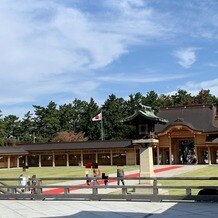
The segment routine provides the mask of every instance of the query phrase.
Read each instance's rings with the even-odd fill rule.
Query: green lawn
[[[202,168],[194,170],[181,174],[180,174],[175,177],[218,177],[218,166],[206,166]],[[198,186],[203,186],[205,185],[210,186],[208,185],[214,186],[218,186],[218,180],[210,180],[212,181],[207,180],[203,181],[193,180],[182,181],[178,180],[170,180],[168,181],[160,181],[161,185],[166,186],[170,185],[175,186],[191,186],[189,185]],[[184,194],[185,192],[184,190],[172,189],[173,190],[168,190],[170,194]],[[193,193],[194,194],[198,193],[199,190],[193,190],[192,194]]]
[[[85,177],[85,171],[86,171],[85,167],[77,166],[72,166],[70,167],[40,167],[42,168],[34,167],[30,167],[28,170],[28,174],[31,178],[33,176],[31,175],[35,175],[39,178],[46,177]],[[22,174],[22,170],[21,168],[17,169],[13,168],[15,169],[1,169],[0,172],[0,180],[1,182],[1,178],[17,178]],[[111,174],[116,172],[117,167],[115,166],[98,166],[101,171],[101,173]],[[139,169],[139,166],[125,166],[123,167],[125,172],[134,170]],[[55,183],[51,181],[46,181],[42,184],[46,184]],[[16,182],[8,182],[8,181],[4,183],[11,184],[16,184]],[[93,174],[89,175],[92,176],[92,175]]]
[[[75,166],[71,166],[73,167],[40,167],[42,168],[34,167],[30,167],[28,170],[28,175],[30,176],[35,175],[40,178],[45,177],[84,177],[85,175],[85,167]],[[176,176],[179,177],[218,177],[218,166],[204,166],[206,167],[200,169],[189,171],[189,172],[178,175]],[[196,185],[194,186],[203,185],[217,185],[218,187],[218,181],[191,181],[193,180],[187,181],[170,180],[168,181],[160,181],[161,185],[184,185],[182,186],[191,185]],[[18,178],[21,173],[22,173],[22,169],[20,168],[18,169],[1,169],[0,172],[0,180],[1,182],[1,178]],[[115,166],[100,166],[101,173],[111,174],[116,172],[117,167]],[[139,169],[139,166],[125,166],[124,169],[125,172]],[[170,195],[171,194],[184,194],[184,190],[169,190]],[[44,181],[43,184],[48,184],[60,182],[61,181]],[[8,181],[4,183],[11,184],[17,184],[17,182],[8,182]],[[196,190],[196,191],[192,193],[198,193],[198,190]]]

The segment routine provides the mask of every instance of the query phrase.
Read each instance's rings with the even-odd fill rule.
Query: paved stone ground
[[[207,165],[181,165],[182,167],[174,169],[167,171],[160,172],[156,174],[155,175],[155,176],[160,177],[169,177],[177,175],[183,173],[187,172],[191,170],[195,170],[205,167],[209,166]],[[168,165],[155,165],[154,168],[157,169],[164,167],[170,166]]]
[[[157,173],[155,173],[156,178],[157,177],[169,177],[174,176],[188,171],[190,170],[197,169],[207,166],[205,165],[182,165],[177,168],[173,169],[167,170],[169,167],[169,165],[155,165],[154,167],[155,171],[158,171],[158,169],[167,169]],[[117,188],[119,189],[107,188],[109,189],[99,189],[98,193],[101,194],[105,194],[113,192],[121,192],[121,189]],[[76,180],[78,181],[70,181],[59,183],[61,185],[80,185],[85,184],[84,181]],[[92,189],[88,189],[84,188],[86,189],[82,189],[72,190],[71,192],[79,194],[80,193],[92,193]],[[125,180],[125,185],[138,185],[140,181],[136,180]],[[136,189],[136,192],[150,193],[150,195],[153,191],[150,189]],[[139,170],[133,170],[135,171],[130,171],[125,173],[126,176],[131,175],[135,175],[139,173]],[[117,182],[115,181],[113,182],[109,182],[108,186],[115,185],[117,185]],[[116,173],[109,175],[109,179],[111,177],[116,177]],[[166,190],[159,190],[161,194],[167,193],[166,192]],[[64,191],[58,191],[56,188],[56,193],[57,193],[60,193]],[[103,181],[100,181],[101,185],[103,185]],[[48,191],[50,189],[43,189]],[[55,193],[55,192],[52,191],[52,193]],[[149,185],[149,184],[150,183],[146,184]]]
[[[177,217],[182,218],[184,217],[189,218],[204,218],[209,217],[213,218],[217,217],[218,213],[218,203],[177,203],[167,202],[163,203],[139,202],[115,201],[46,201],[15,201],[17,200],[8,201],[2,200],[0,203],[0,217],[5,218],[16,218],[25,217],[29,218],[34,217],[61,217],[65,218],[69,217],[78,218],[126,218],[130,217],[137,218],[144,218],[148,217],[155,218],[162,217],[173,218]]]
[[[49,200],[42,201],[16,200],[0,200],[0,218],[39,217],[61,217],[66,218],[70,217],[77,218],[125,218],[125,217],[144,218],[148,217],[155,218],[162,217],[173,218],[177,216],[180,218],[186,217],[197,218],[197,217],[202,218],[209,217],[213,218],[218,217],[218,203],[203,203],[197,202],[193,203],[187,202],[180,203],[170,202],[164,202],[156,203],[152,202],[132,201],[91,201]],[[158,173],[156,176],[174,176],[192,169],[196,169],[205,166],[194,166],[188,165],[175,169]],[[155,166],[155,169],[160,168],[165,166]]]

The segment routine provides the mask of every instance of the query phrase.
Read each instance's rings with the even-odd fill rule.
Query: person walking
[[[99,176],[100,178],[101,173],[99,168],[98,167],[98,163],[94,163],[93,166],[93,177],[95,178],[94,181],[95,184],[94,185],[96,184],[99,185],[98,180]]]
[[[31,179],[31,186],[32,186],[31,190],[31,194],[38,194],[42,193],[42,190],[40,188],[36,188],[36,187],[41,185],[41,180],[37,178],[36,179],[36,175],[33,175]]]
[[[18,185],[19,186],[21,186],[20,190],[23,192],[27,191],[26,190],[27,182],[27,177],[22,174],[19,176]]]
[[[124,177],[124,170],[121,166],[117,165],[117,185],[120,185],[120,180],[123,186],[124,184],[125,186]]]
[[[28,179],[30,179],[28,171],[29,168],[28,165],[24,165],[26,166],[23,166],[22,171],[22,176],[23,180],[25,180],[27,188],[26,190],[29,191],[31,190],[27,187],[30,186],[30,180]]]

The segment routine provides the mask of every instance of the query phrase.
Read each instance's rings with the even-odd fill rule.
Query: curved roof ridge
[[[199,129],[195,129],[190,123],[186,122],[174,122],[176,123],[172,123],[165,127],[162,131],[156,133],[160,133],[164,132],[169,129],[175,126],[180,125],[185,126],[192,130],[197,131],[203,131]]]
[[[216,108],[214,105],[191,105],[189,106],[177,107],[160,108],[160,109],[157,115],[169,120],[169,123],[164,125],[156,125],[155,128],[155,132],[161,132],[169,125],[174,124],[175,119],[176,120],[181,121],[181,120],[189,126],[190,126],[195,130],[205,132],[218,132],[218,128],[215,124]]]

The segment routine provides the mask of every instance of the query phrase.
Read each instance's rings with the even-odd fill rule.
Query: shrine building
[[[122,119],[124,123],[135,125],[139,134],[138,139],[143,139],[147,137],[155,138],[157,142],[153,147],[153,158],[154,164],[218,164],[218,121],[217,108],[212,105],[193,105],[191,106],[181,106],[160,108],[157,114],[149,107],[144,107],[138,108],[134,114],[127,118]],[[53,167],[60,166],[82,166],[93,161],[101,165],[140,165],[139,145],[133,142],[136,140],[112,140],[110,141],[88,141],[61,143],[40,143],[24,144],[12,146],[0,147],[0,168],[12,168],[21,167],[27,165],[30,167],[40,167],[49,166]]]
[[[156,125],[155,132],[156,135],[159,140],[158,144],[154,150],[154,163],[159,164],[185,164],[189,163],[208,164],[218,164],[218,116],[217,114],[218,108],[212,105],[193,105],[189,106],[183,106],[160,108],[160,109],[157,115],[163,117],[169,121],[166,125]]]

